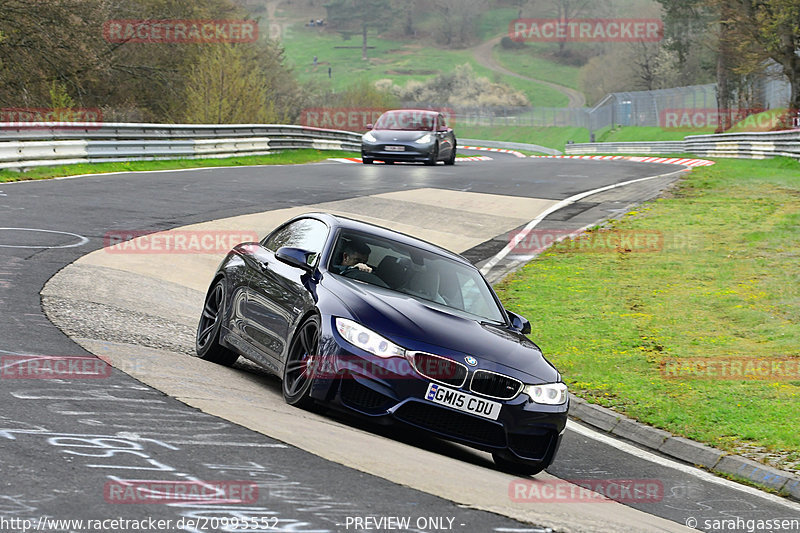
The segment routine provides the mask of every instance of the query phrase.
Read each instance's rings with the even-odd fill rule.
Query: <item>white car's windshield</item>
[[[383,130],[398,130],[421,131],[432,131],[435,123],[435,116],[428,112],[424,112],[410,110],[406,111],[396,111],[384,113],[378,120],[374,129]]]

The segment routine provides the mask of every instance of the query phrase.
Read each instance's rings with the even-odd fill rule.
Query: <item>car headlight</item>
[[[372,354],[382,358],[397,357],[404,357],[406,353],[404,349],[365,327],[353,321],[342,318],[336,318],[335,321],[337,330],[344,339],[353,345]]]
[[[430,134],[426,134],[421,137],[415,141],[416,143],[421,144],[427,144],[431,142],[432,141],[432,137]]]
[[[539,385],[525,385],[523,390],[531,399],[535,403],[547,405],[560,405],[566,403],[568,396],[568,391],[567,386],[563,383],[551,383]]]
[[[363,140],[364,140],[368,142],[377,142],[377,140],[374,135],[370,132],[367,132],[362,136]]]

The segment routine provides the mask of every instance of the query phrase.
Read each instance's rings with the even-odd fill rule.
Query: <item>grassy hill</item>
[[[360,36],[345,40],[340,34],[320,28],[313,28],[297,23],[290,28],[282,42],[290,64],[301,81],[315,80],[324,84],[330,83],[332,89],[339,91],[356,81],[364,80],[372,82],[382,79],[391,79],[395,84],[402,85],[411,80],[424,80],[452,71],[457,65],[470,64],[476,73],[493,81],[505,83],[523,92],[534,106],[555,107],[565,106],[568,101],[566,96],[548,87],[509,76],[498,74],[478,64],[471,49],[444,49],[422,43],[386,39],[373,34],[369,36],[368,61],[362,60]],[[318,58],[317,66],[313,66],[314,55]],[[328,79],[328,67],[332,69]]]

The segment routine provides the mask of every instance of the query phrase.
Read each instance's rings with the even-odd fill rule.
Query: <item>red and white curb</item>
[[[457,162],[490,161],[494,160],[490,157],[486,156],[458,156],[456,159]],[[343,163],[362,163],[362,158],[329,158],[328,161],[331,161]]]
[[[626,160],[636,162],[654,163],[677,164],[693,167],[697,167],[715,165],[714,161],[698,159],[682,158],[670,158],[646,156],[625,156],[607,155],[603,156],[597,155],[562,155],[558,156],[529,156],[533,158],[549,158],[572,159],[610,160]]]
[[[462,146],[459,148],[473,150],[486,151],[511,154],[517,157],[522,158],[526,158],[527,156],[515,150],[494,148],[483,147],[471,146]]]

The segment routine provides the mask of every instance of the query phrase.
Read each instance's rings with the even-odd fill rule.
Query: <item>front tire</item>
[[[498,469],[511,474],[522,476],[533,476],[543,471],[546,467],[541,463],[529,463],[507,458],[503,455],[493,451],[492,457]]]
[[[438,144],[437,144],[430,156],[429,159],[425,160],[424,164],[430,166],[432,166],[436,164],[438,160],[439,152],[439,148]]]
[[[450,157],[446,160],[445,159],[445,164],[450,166],[454,165],[456,158],[456,148],[457,147],[453,146]]]
[[[199,358],[229,367],[234,364],[238,358],[238,354],[222,346],[219,341],[222,320],[224,315],[225,285],[224,279],[220,279],[213,286],[206,298],[203,310],[198,326],[196,337],[196,352]]]
[[[362,163],[366,165],[373,164],[374,160],[372,158],[362,157]]]
[[[303,322],[301,326],[296,331],[288,352],[283,374],[282,388],[285,401],[290,405],[301,408],[307,408],[312,406],[314,402],[310,395],[314,372],[314,358],[318,355],[320,324],[320,319],[316,316],[311,316]]]

